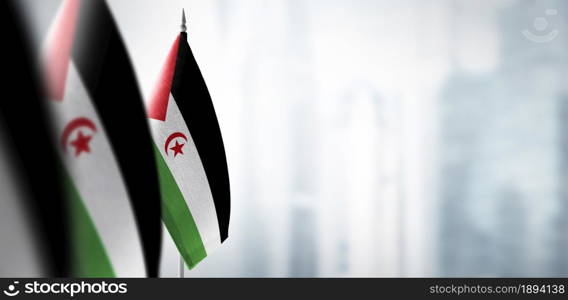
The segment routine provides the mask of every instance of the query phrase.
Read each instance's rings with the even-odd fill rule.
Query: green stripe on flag
[[[158,148],[154,144],[154,150],[156,158],[162,199],[162,219],[180,253],[189,269],[191,269],[207,256],[202,240],[195,222],[183,196],[170,170],[162,156]]]
[[[112,266],[102,242],[93,222],[84,205],[82,200],[69,175],[63,167],[62,169],[64,188],[69,207],[70,219],[69,225],[70,229],[71,253],[72,257],[71,262],[71,271],[73,277],[102,277],[107,278],[115,276]]]

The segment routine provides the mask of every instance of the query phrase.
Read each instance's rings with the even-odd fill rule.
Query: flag
[[[1,86],[3,93],[3,98],[0,103],[0,171],[0,277],[26,277],[67,276],[67,255],[66,212],[58,179],[57,155],[50,134],[46,112],[44,108],[42,89],[34,60],[12,1],[0,1],[0,18],[6,33],[3,37],[4,63],[0,72],[4,74]]]
[[[64,0],[52,25],[43,54],[46,86],[49,93],[49,105],[59,152],[65,172],[64,181],[71,214],[70,226],[72,242],[72,275],[84,277],[134,277],[157,276],[161,243],[160,194],[152,144],[143,105],[133,70],[126,50],[112,15],[105,1]]]
[[[184,29],[176,39],[168,55],[154,93],[148,104],[147,110],[152,134],[155,144],[155,149],[162,192],[163,206],[162,219],[187,266],[192,268],[225,240],[228,236],[230,209],[230,195],[228,171],[222,137],[212,101],[203,78],[187,41],[187,34]]]

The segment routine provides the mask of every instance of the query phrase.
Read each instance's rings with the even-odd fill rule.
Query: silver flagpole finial
[[[182,9],[182,19],[181,30],[182,32],[186,32],[187,29],[186,24],[186,20],[185,11],[186,10]]]

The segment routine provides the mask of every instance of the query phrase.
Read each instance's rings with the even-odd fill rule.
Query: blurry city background
[[[304,276],[568,276],[568,1],[556,0],[468,0],[341,1],[337,0],[200,0],[139,1],[109,0],[129,50],[145,97],[149,96],[170,47],[178,33],[182,7],[187,11],[189,40],[214,100],[227,150],[233,199],[230,237],[224,246],[184,276]],[[21,0],[37,47],[41,45],[60,0]],[[165,244],[163,275],[177,277],[179,259],[172,245]]]

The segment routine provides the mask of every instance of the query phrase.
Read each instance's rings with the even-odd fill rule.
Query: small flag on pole
[[[209,92],[187,41],[185,13],[182,13],[182,31],[176,39],[167,58],[154,93],[148,104],[147,111],[154,140],[163,201],[162,218],[187,267],[192,268],[222,243],[228,236],[230,209],[230,193],[228,172],[222,136]]]
[[[70,204],[73,267],[71,275],[86,277],[134,277],[157,276],[161,244],[160,195],[151,137],[148,128],[144,110],[133,70],[119,32],[105,1],[64,0],[50,32],[44,54],[45,78],[50,99],[49,106],[53,121],[60,155],[66,172],[65,185]]]

